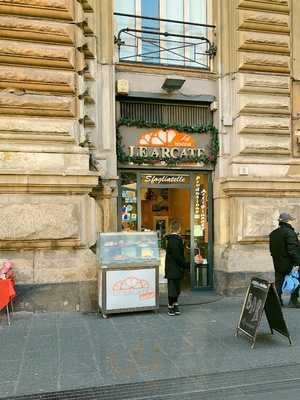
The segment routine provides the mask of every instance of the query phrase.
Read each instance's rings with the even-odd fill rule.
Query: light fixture
[[[183,85],[185,81],[185,79],[170,78],[166,78],[162,86],[162,89],[168,92],[171,92],[179,90]]]

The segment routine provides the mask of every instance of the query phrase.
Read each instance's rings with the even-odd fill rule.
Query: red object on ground
[[[3,279],[5,280],[0,280],[0,310],[6,307],[10,302],[12,300],[15,298],[16,294],[14,286],[14,281],[11,279]]]

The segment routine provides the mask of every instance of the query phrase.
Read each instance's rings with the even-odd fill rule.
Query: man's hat
[[[296,218],[291,215],[288,213],[284,213],[286,212],[282,213],[281,213],[278,220],[280,222],[286,222],[295,220]]]

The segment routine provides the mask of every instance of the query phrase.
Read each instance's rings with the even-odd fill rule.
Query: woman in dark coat
[[[165,276],[168,281],[168,299],[169,303],[168,308],[168,314],[172,316],[181,314],[180,313],[178,302],[178,298],[180,294],[180,284],[186,264],[184,257],[184,251],[183,240],[179,234],[181,227],[179,223],[175,221],[172,221],[171,226],[171,233],[166,236],[167,242],[166,250],[165,271]]]

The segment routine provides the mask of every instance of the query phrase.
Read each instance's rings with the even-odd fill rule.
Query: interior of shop
[[[183,289],[206,287],[210,285],[208,257],[208,244],[209,240],[208,223],[208,176],[205,174],[195,174],[188,184],[183,187],[170,187],[170,185],[158,185],[155,187],[146,187],[146,185],[136,185],[139,178],[135,173],[124,175],[121,190],[121,229],[129,231],[135,230],[150,231],[157,231],[160,253],[160,259],[159,278],[160,284],[167,283],[164,277],[165,255],[166,240],[165,235],[170,232],[170,222],[174,219],[178,221],[181,225],[181,234],[184,240],[185,256],[187,263],[187,269],[184,276],[183,285]]]
[[[166,234],[170,233],[170,221],[175,220],[181,224],[181,235],[184,241],[185,257],[188,265],[190,256],[190,237],[191,233],[190,228],[190,189],[174,188],[141,188],[141,226],[142,230],[152,230],[157,232],[160,251],[160,283],[164,283],[164,270],[165,258]],[[186,287],[190,285],[189,270],[186,270],[184,282]]]

